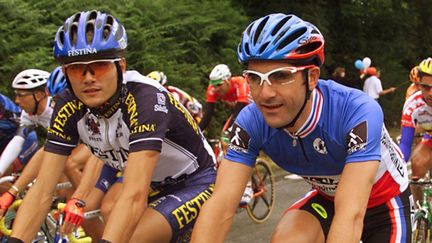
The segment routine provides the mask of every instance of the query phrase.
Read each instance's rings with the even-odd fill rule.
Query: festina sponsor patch
[[[367,121],[364,121],[349,131],[349,132],[346,138],[346,142],[348,149],[347,151],[349,155],[357,151],[366,149],[367,139]]]
[[[246,153],[248,149],[250,138],[249,134],[243,129],[235,123],[232,128],[231,130],[229,148],[235,151]]]

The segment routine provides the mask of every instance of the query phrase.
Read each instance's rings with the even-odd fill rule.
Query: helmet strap
[[[39,102],[36,98],[35,93],[36,90],[33,90],[32,92],[32,96],[35,102],[35,106],[33,111],[32,114],[32,115],[36,115],[37,113],[38,108],[41,100],[45,99],[46,98],[46,94]]]
[[[304,75],[305,83],[305,98],[303,103],[300,109],[296,115],[291,122],[286,125],[281,127],[282,128],[290,128],[294,126],[304,109],[309,98],[311,94],[311,90],[309,90],[309,77],[308,72],[304,72],[308,70],[306,70],[302,72]]]

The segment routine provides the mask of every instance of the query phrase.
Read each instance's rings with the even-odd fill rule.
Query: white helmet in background
[[[50,75],[50,73],[42,70],[36,69],[28,69],[19,73],[14,79],[12,83],[12,87],[15,89],[31,89],[40,88],[41,86],[45,86]]]
[[[231,73],[228,66],[224,64],[219,64],[214,67],[209,76],[209,78],[211,81],[216,80],[225,80],[230,78],[231,77]]]

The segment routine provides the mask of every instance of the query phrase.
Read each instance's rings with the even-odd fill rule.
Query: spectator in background
[[[341,84],[346,85],[346,81],[345,77],[346,75],[345,68],[343,67],[336,67],[332,74],[332,77],[334,81],[336,81]]]
[[[359,89],[361,88],[357,80],[347,79],[346,76],[346,71],[344,67],[339,66],[335,68],[332,74],[332,79],[337,82],[348,87]]]
[[[380,78],[380,71],[378,70],[374,67],[370,67],[366,69],[365,74],[365,81],[363,87],[363,91],[371,97],[377,101],[381,97],[379,96],[385,95],[389,93],[393,93],[396,89],[395,87],[391,87],[387,89],[383,90]]]

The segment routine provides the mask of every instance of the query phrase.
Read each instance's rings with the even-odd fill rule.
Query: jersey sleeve
[[[128,86],[129,93],[126,96],[125,103],[127,107],[126,120],[128,124],[130,132],[129,143],[129,152],[134,152],[144,150],[152,150],[161,151],[162,147],[162,142],[165,136],[171,120],[173,110],[173,106],[177,105],[182,107],[172,94],[158,89],[155,87],[148,85],[135,85],[137,84]]]
[[[219,97],[218,93],[216,91],[215,87],[211,85],[210,84],[207,88],[206,95],[206,102],[209,103],[216,103],[218,101]]]
[[[75,148],[79,140],[79,136],[77,126],[78,121],[80,116],[84,113],[86,108],[83,103],[78,100],[74,98],[67,92],[59,96],[56,102],[54,109],[53,114],[51,118],[50,125],[47,131],[47,138],[45,144],[45,151],[46,151],[62,155],[70,155],[71,151]]]
[[[245,78],[239,76],[233,78],[235,81],[237,97],[237,102],[246,103],[250,103],[249,100],[249,96],[250,90],[249,92],[249,87]]]
[[[403,107],[402,115],[401,120],[401,125],[406,127],[410,127],[414,128],[415,127],[415,123],[412,116],[414,111],[415,107],[412,103],[413,102],[415,102],[410,99],[406,101]]]
[[[248,166],[253,167],[255,163],[257,157],[262,146],[262,137],[258,135],[260,134],[259,131],[262,126],[258,115],[252,105],[249,105],[242,110],[237,117],[232,128],[230,140],[226,156],[226,159],[244,164]]]
[[[381,161],[381,137],[383,130],[383,113],[378,103],[366,96],[362,95],[361,97],[352,97],[347,109],[349,112],[343,121],[344,121],[343,128],[347,152],[346,162],[361,162],[375,160]]]

